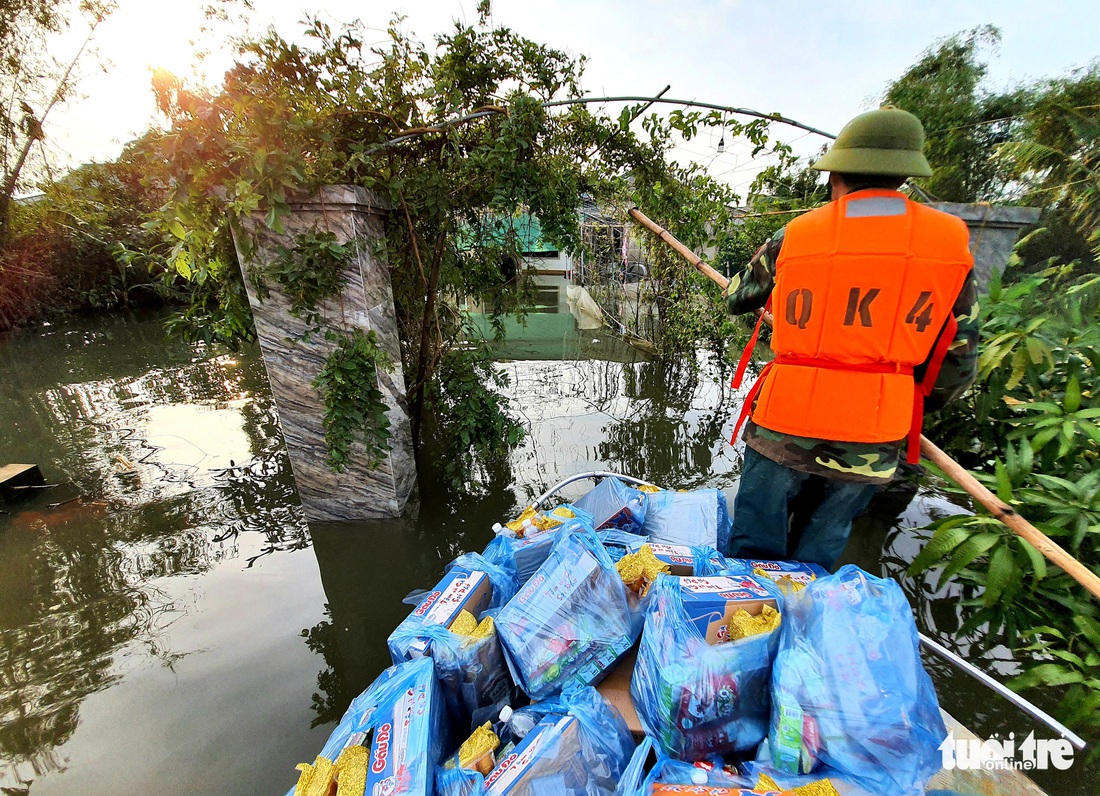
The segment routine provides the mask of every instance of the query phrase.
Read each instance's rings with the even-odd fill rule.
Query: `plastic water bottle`
[[[503,536],[507,538],[516,538],[516,533],[509,528],[498,522],[493,524],[492,529],[493,533],[498,536]]]
[[[537,722],[533,716],[523,713],[516,714],[510,705],[506,705],[500,709],[499,718],[501,729],[497,737],[503,737],[503,732],[507,729],[516,740],[524,738],[535,726]]]

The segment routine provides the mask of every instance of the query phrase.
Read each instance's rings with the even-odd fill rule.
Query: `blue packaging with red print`
[[[423,656],[433,657],[449,713],[457,731],[467,729],[474,714],[484,709],[505,704],[513,700],[515,691],[495,630],[484,637],[474,638],[450,632],[449,626],[463,609],[479,620],[512,598],[517,588],[515,574],[491,563],[477,554],[464,554],[450,564],[446,575],[394,631],[388,639],[389,650],[395,663]]]
[[[806,562],[739,559],[726,559],[730,571],[740,574],[763,576],[781,584],[784,580],[788,580],[799,588],[804,587],[814,580],[829,575],[828,570],[818,564]]]
[[[683,589],[686,581],[706,581],[706,586],[725,586],[723,578],[680,578],[660,575],[653,589],[629,693],[642,726],[665,753],[680,760],[694,761],[755,748],[764,737],[768,729],[770,668],[778,645],[778,632],[774,631],[730,641],[714,641],[716,621],[693,618],[687,610],[687,594],[700,594]],[[762,600],[752,600],[754,613],[763,609]],[[779,596],[777,591],[767,599],[774,609]],[[728,615],[722,606],[714,609],[720,618]],[[719,597],[721,592],[703,592],[702,597]]]
[[[441,691],[430,660],[422,659],[387,668],[363,694],[355,698],[320,752],[320,756],[334,762],[345,748],[356,745],[365,746],[369,751],[366,793],[390,796],[431,796],[435,769],[449,741]],[[294,787],[286,795],[293,796]]]

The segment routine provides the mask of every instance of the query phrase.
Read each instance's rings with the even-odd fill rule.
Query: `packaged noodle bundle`
[[[625,555],[638,552],[643,545],[648,545],[654,557],[668,565],[671,574],[679,576],[706,576],[718,574],[728,566],[728,561],[712,547],[702,546],[672,545],[655,542],[647,537],[611,529],[597,532],[597,536],[603,544],[612,560],[617,563]]]
[[[632,614],[628,590],[593,531],[580,529],[569,533],[560,533],[546,561],[497,615],[497,630],[516,683],[534,700],[544,699],[570,686],[594,684],[634,642],[640,629]]]
[[[781,772],[809,773],[822,763],[874,793],[898,796],[922,793],[927,781],[940,769],[941,755],[938,749],[946,734],[932,683],[921,663],[917,632],[909,605],[898,585],[892,580],[873,577],[853,565],[846,565],[833,575],[814,580],[805,589],[786,598],[786,612],[773,673],[771,724],[768,737],[774,767]]]
[[[778,645],[778,607],[783,597],[770,581],[745,576],[675,577],[660,577],[653,589],[630,691],[642,725],[666,753],[681,760],[696,761],[715,754],[744,751],[756,747],[765,736],[768,724],[770,668]]]
[[[466,729],[475,713],[513,701],[515,691],[499,642],[491,613],[514,596],[517,586],[514,574],[475,554],[464,554],[449,565],[446,575],[394,631],[387,641],[394,663],[429,655],[434,659],[449,713],[457,728]]]
[[[646,508],[648,500],[663,492],[649,494],[628,486],[617,478],[609,477],[603,480],[576,502],[576,506],[588,512],[593,516],[595,528],[599,530],[614,528],[632,533],[640,533],[646,516]]]
[[[721,490],[710,488],[685,492],[663,491],[648,496],[645,518],[641,532],[649,537],[651,541],[673,545],[696,546],[709,546],[723,553],[727,548],[732,524],[725,495]]]
[[[785,595],[802,590],[812,581],[829,574],[826,569],[815,563],[792,561],[780,561],[737,559],[727,559],[729,569],[740,574],[749,574],[766,577],[776,583]]]
[[[494,526],[497,535],[485,549],[483,556],[490,561],[517,574],[519,585],[524,584],[545,560],[559,531],[569,532],[577,528],[594,529],[592,515],[580,508],[567,504],[563,504],[548,512],[538,513],[529,507],[519,519],[504,526]],[[512,530],[518,523],[519,531]]]
[[[451,765],[442,766],[437,770],[436,789],[439,796],[540,796],[544,795],[579,796],[612,792],[628,763],[634,744],[622,717],[590,687],[569,690],[564,696],[545,701],[516,712],[534,726],[521,737],[496,752],[494,768],[486,775],[472,769]]]
[[[447,743],[448,735],[442,696],[431,661],[422,659],[397,665],[384,671],[370,687],[353,701],[313,764],[299,764],[299,782],[286,796],[317,796],[374,794],[431,796],[435,768]]]

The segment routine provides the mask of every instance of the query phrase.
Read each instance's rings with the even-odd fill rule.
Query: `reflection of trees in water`
[[[159,345],[130,360],[122,350],[114,353],[124,361],[98,360],[111,377],[98,378],[85,367],[86,381],[61,387],[43,381],[63,374],[35,367],[38,358],[57,359],[40,340],[33,341],[37,356],[17,362],[19,391],[0,389],[0,414],[21,417],[21,426],[73,480],[80,490],[106,500],[78,500],[50,510],[42,502],[0,522],[0,788],[18,792],[45,772],[65,766],[55,752],[77,729],[81,701],[117,682],[121,676],[115,664],[119,652],[133,647],[168,667],[194,650],[172,649],[167,632],[171,624],[192,610],[155,585],[159,578],[207,572],[222,560],[239,556],[236,539],[243,532],[264,534],[259,555],[309,545],[263,368],[258,358],[193,360],[194,351],[164,353],[162,333],[158,324],[151,326]],[[196,404],[239,411],[251,459],[217,471],[142,465],[140,482],[129,486],[115,475],[113,454],[151,449],[128,422],[147,407],[170,404]]]
[[[645,478],[656,483],[678,488],[724,485],[716,476],[728,475],[728,466],[723,464],[721,473],[714,472],[714,448],[728,435],[732,416],[726,405],[728,395],[721,385],[723,374],[709,362],[702,371],[691,368],[690,363],[654,361],[623,369],[625,396],[631,399],[629,411],[603,429],[604,438],[597,448],[600,460],[607,461],[611,469]]]

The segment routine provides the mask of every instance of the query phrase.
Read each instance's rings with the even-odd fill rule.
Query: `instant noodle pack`
[[[834,575],[803,563],[726,559],[716,547],[729,538],[729,517],[721,491],[663,492],[606,478],[580,500],[549,510],[530,509],[493,529],[495,536],[482,553],[458,556],[387,640],[394,664],[356,699],[313,762],[300,764],[298,783],[287,796],[469,796],[759,794],[918,796],[940,764],[939,745],[946,735],[931,683],[921,664],[912,614],[897,585],[847,565]]]

